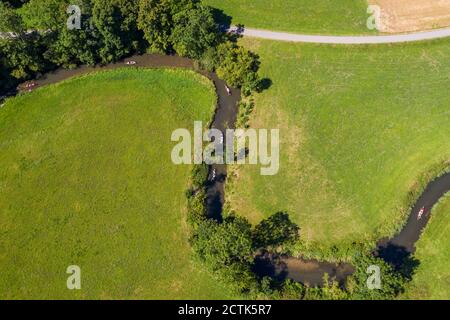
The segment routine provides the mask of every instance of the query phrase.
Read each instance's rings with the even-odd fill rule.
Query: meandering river
[[[428,185],[410,212],[407,222],[400,232],[391,239],[381,239],[374,253],[394,264],[398,263],[405,254],[414,253],[416,243],[430,218],[430,213],[432,208],[446,192],[450,191],[450,172],[436,179]],[[311,286],[322,285],[324,273],[328,273],[330,277],[342,283],[346,278],[354,272],[353,265],[346,263],[338,264],[285,256],[277,257],[266,254],[257,257],[255,271],[262,275],[269,275],[282,278],[287,277]],[[218,78],[216,74],[196,70],[200,73],[208,77],[215,85],[218,101],[211,127],[221,130],[224,135],[227,128],[234,128],[238,112],[238,103],[240,99],[240,93],[238,89],[231,88],[231,96],[226,91],[224,81]],[[227,173],[226,165],[211,165],[210,169],[210,182],[207,189],[207,209],[210,217],[220,220],[225,197],[225,185]],[[165,67],[194,69],[194,64],[192,60],[183,57],[152,54],[129,57],[126,61],[136,61],[136,67],[155,68]],[[127,67],[124,60],[120,62],[103,66],[92,67],[82,66],[72,70],[60,69],[46,74],[34,81],[38,87],[58,82],[74,76],[101,70]],[[422,207],[426,208],[425,214],[418,220],[418,213]],[[212,178],[213,169],[216,177]]]

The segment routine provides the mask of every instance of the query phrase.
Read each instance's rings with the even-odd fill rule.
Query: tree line
[[[0,90],[4,91],[12,88],[22,81],[30,79],[58,67],[73,68],[80,64],[91,65],[116,62],[127,56],[147,52],[169,54],[176,54],[196,60],[201,67],[209,71],[214,71],[231,86],[240,87],[246,94],[259,89],[260,83],[257,72],[259,67],[258,56],[237,44],[234,36],[224,33],[215,17],[213,8],[202,4],[200,0],[17,0],[0,2],[0,31],[2,35],[0,42]],[[68,11],[69,5],[76,5],[81,9],[80,28],[69,28],[67,24],[72,12]]]

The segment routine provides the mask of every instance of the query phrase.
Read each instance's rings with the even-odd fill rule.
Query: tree
[[[59,66],[62,66],[66,68],[72,68],[79,64],[94,65],[98,62],[98,39],[95,34],[88,28],[84,28],[80,30],[70,30],[66,28],[62,28],[59,32],[51,36],[54,40],[49,45],[48,49],[44,55],[48,60]],[[88,22],[82,22],[87,27]]]
[[[26,30],[23,21],[21,17],[13,7],[7,3],[0,3],[0,32],[4,32],[8,33],[10,32],[14,33],[14,36],[22,36]]]
[[[357,257],[354,263],[356,270],[354,274],[348,278],[346,286],[351,298],[360,300],[361,299],[392,299],[404,291],[404,287],[406,283],[406,280],[401,273],[396,271],[390,264],[386,263],[383,259],[375,257],[371,255],[364,255]],[[380,272],[381,288],[369,288],[367,283],[368,279],[371,274],[367,273],[369,266],[376,266],[380,268]]]
[[[255,291],[257,287],[257,282],[254,274],[251,269],[253,261],[253,256],[251,234],[251,227],[247,220],[243,218],[233,216],[229,216],[224,219],[223,223],[219,223],[213,220],[205,220],[201,222],[192,239],[193,248],[206,265],[210,267],[221,280],[231,284],[234,288],[240,292],[246,292]]]
[[[27,33],[23,20],[16,10],[8,4],[0,3],[0,31],[5,32],[10,32],[10,35],[0,39],[0,50],[2,54],[0,56],[1,72],[5,78],[5,82],[2,86],[4,90],[14,85],[19,81],[28,79],[37,73],[45,70],[47,65],[42,56],[45,49],[44,38],[35,32]]]
[[[19,80],[23,80],[28,79],[36,73],[44,71],[46,68],[46,61],[42,58],[45,48],[42,43],[42,39],[38,34],[34,33],[24,38],[1,39],[0,44],[0,49],[3,53],[3,58],[1,63],[5,68],[9,70],[11,76]]]
[[[183,10],[174,16],[174,28],[171,37],[171,41],[175,50],[179,55],[197,59],[201,58],[205,51],[209,48],[214,47],[218,44],[220,37],[219,28],[214,19],[211,8],[201,5],[197,5],[196,7]]]
[[[94,24],[101,36],[99,55],[103,63],[115,62],[139,47],[140,33],[138,30],[136,21],[138,17],[137,0],[94,0],[92,14]]]
[[[253,238],[254,244],[256,248],[265,248],[269,246],[275,247],[276,246],[280,246],[288,243],[292,243],[298,240],[299,236],[299,227],[294,223],[290,219],[288,214],[283,212],[279,212],[260,222],[255,228],[253,232]]]
[[[223,223],[220,224],[212,220],[207,220],[200,225],[194,237],[194,249],[205,262],[211,266],[213,270],[219,269],[225,266],[230,266],[236,263],[248,265],[253,261],[252,252],[251,225],[243,218],[231,216],[224,219]]]
[[[258,80],[257,73],[259,66],[258,56],[242,47],[230,42],[226,42],[218,46],[217,53],[218,66],[216,70],[218,76],[223,79],[232,86],[241,87],[244,85],[253,87],[254,85],[247,82],[251,81],[257,84]],[[255,74],[250,77],[249,74]]]
[[[143,31],[145,39],[148,41],[150,50],[154,52],[169,53],[172,49],[171,36],[174,26],[174,16],[178,13],[184,10],[188,10],[195,7],[200,1],[198,0],[139,0],[138,25],[139,29]]]
[[[23,4],[28,2],[30,0],[5,0],[7,1],[2,1],[6,3],[7,3],[13,7],[16,8],[21,7]]]
[[[1,49],[1,44],[0,46],[0,95],[4,92],[8,90],[12,87],[14,86],[15,82],[10,73],[10,70],[6,67],[5,62],[6,57],[4,53],[3,53]]]
[[[27,28],[31,30],[39,30],[43,31],[52,30],[59,30],[63,27],[65,27],[68,16],[66,11],[69,5],[78,5],[83,9],[85,9],[81,0],[31,0],[21,8],[21,15]]]

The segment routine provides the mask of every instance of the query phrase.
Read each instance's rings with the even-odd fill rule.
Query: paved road
[[[334,36],[312,35],[307,35],[290,33],[269,31],[257,29],[245,28],[237,32],[245,36],[267,39],[294,42],[320,43],[337,44],[373,44],[392,43],[409,42],[442,38],[446,37],[450,37],[450,28],[432,30],[430,31],[402,34],[390,35],[368,36]],[[236,26],[230,29],[236,32]]]

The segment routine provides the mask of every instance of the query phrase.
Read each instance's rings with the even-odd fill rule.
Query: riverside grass
[[[190,176],[190,166],[175,166],[171,160],[171,132],[178,128],[190,128],[194,120],[210,121],[216,104],[215,89],[209,80],[191,71],[166,69],[136,69],[132,68],[101,72],[75,78],[9,99],[0,111],[0,239],[0,299],[224,299],[233,298],[228,289],[214,279],[210,273],[198,262],[193,262],[185,219],[186,201],[184,193]],[[70,265],[78,265],[81,269],[81,290],[68,290],[66,268]]]
[[[232,17],[232,24],[242,24],[247,27],[264,29],[276,31],[282,31],[315,34],[332,34],[336,35],[343,34],[364,34],[375,33],[367,28],[366,23],[369,16],[367,13],[368,4],[366,0],[288,0],[280,1],[258,0],[205,0],[205,3],[221,10],[227,15]]]
[[[450,253],[449,249],[450,237],[450,192],[436,205],[432,212],[432,216],[427,226],[416,245],[416,252],[414,256],[420,263],[413,276],[413,280],[408,284],[405,294],[400,298],[407,299],[415,299],[450,300],[450,273],[449,269],[450,261]]]
[[[271,79],[272,87],[255,97],[255,109],[250,117],[250,126],[254,128],[280,128],[280,172],[274,177],[260,176],[258,166],[234,167],[227,188],[227,208],[246,217],[254,224],[279,211],[286,211],[300,227],[301,244],[293,249],[295,254],[326,259],[349,259],[361,248],[354,244],[362,244],[367,250],[374,249],[376,240],[393,234],[400,229],[412,203],[426,183],[450,166],[450,94],[448,90],[450,83],[450,40],[391,45],[361,46],[297,44],[245,38],[240,42],[261,56],[261,76]]]

